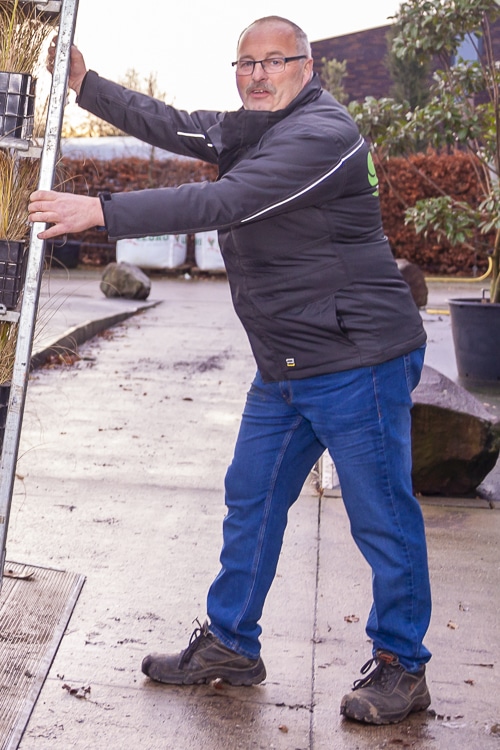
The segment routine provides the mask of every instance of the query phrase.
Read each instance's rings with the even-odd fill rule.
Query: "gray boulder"
[[[463,388],[432,368],[424,365],[421,382],[413,394],[412,425],[413,455],[413,479],[414,491],[419,493],[452,496],[471,495],[495,466],[500,450],[500,424],[480,401]]]
[[[141,269],[134,265],[126,262],[115,262],[107,265],[103,273],[100,288],[106,297],[121,297],[132,299],[144,300],[149,296],[151,288],[151,280]]]
[[[418,308],[426,307],[428,298],[428,289],[423,272],[417,265],[405,259],[396,259],[399,271],[410,288],[413,298]]]

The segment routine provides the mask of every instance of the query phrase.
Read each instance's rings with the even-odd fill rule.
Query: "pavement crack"
[[[310,715],[309,734],[309,746],[310,750],[314,750],[314,716],[316,677],[316,655],[317,645],[321,640],[318,631],[319,577],[320,573],[320,554],[322,505],[323,493],[319,492],[318,499],[317,522],[316,545],[316,560],[315,583],[313,623],[311,676],[312,674],[311,685]]]
[[[280,703],[273,704],[277,707],[282,708],[287,708],[291,710],[305,710],[312,713],[314,709],[315,705],[314,703],[308,704],[288,704],[284,702]]]

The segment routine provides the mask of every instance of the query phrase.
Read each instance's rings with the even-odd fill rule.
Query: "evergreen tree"
[[[431,64],[430,58],[416,57],[409,59],[396,55],[393,49],[393,40],[396,34],[395,27],[391,28],[387,35],[388,51],[386,62],[393,84],[390,91],[390,95],[395,101],[400,103],[407,102],[412,112],[415,108],[424,106],[428,102],[430,94]]]
[[[328,91],[341,103],[345,103],[348,97],[343,84],[343,80],[347,74],[347,62],[334,59],[328,60],[325,56],[321,60],[322,66],[320,75],[324,88]]]

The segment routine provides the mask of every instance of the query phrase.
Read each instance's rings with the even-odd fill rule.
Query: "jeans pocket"
[[[424,345],[404,356],[405,375],[406,375],[407,386],[410,394],[415,389],[420,381],[424,361],[426,346]]]

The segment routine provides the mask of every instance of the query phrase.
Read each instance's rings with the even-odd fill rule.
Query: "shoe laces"
[[[192,633],[187,648],[182,653],[179,662],[179,668],[182,668],[185,664],[189,662],[192,656],[198,648],[200,641],[209,635],[209,629],[206,619],[202,625],[197,618],[193,622],[197,622],[197,626]]]
[[[366,676],[355,681],[352,689],[355,690],[365,687],[376,682],[385,685],[390,674],[387,668],[397,666],[398,662],[397,657],[388,652],[377,651],[374,657],[368,660],[362,667],[360,672],[365,675],[375,664],[375,668]]]

